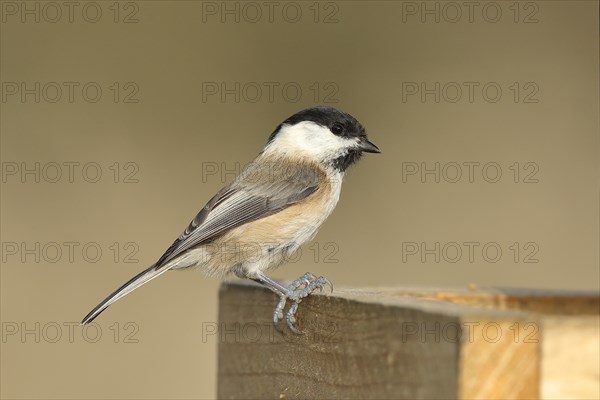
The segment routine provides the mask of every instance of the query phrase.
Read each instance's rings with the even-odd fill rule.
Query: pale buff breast
[[[326,179],[317,191],[302,201],[275,214],[241,226],[230,231],[214,241],[206,248],[207,256],[202,269],[209,275],[223,275],[235,269],[243,269],[250,273],[257,270],[263,271],[281,264],[285,257],[287,251],[292,251],[311,239],[315,235],[322,224],[334,209],[339,199],[342,178],[341,174],[333,179]]]

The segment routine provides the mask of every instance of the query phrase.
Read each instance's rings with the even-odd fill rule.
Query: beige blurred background
[[[586,290],[599,290],[599,250],[598,2],[586,1],[482,2],[470,11],[464,3],[361,1],[273,3],[272,16],[264,3],[178,1],[76,2],[71,10],[61,3],[3,1],[1,35],[1,157],[2,161],[1,226],[2,256],[1,279],[1,397],[6,398],[214,398],[218,339],[205,333],[216,322],[218,281],[205,279],[200,272],[169,273],[113,306],[88,331],[74,325],[107,294],[158,258],[215,191],[232,179],[236,167],[252,161],[278,122],[304,107],[325,103],[353,113],[367,128],[371,138],[384,153],[367,156],[348,172],[340,203],[311,246],[305,246],[301,258],[272,274],[287,281],[308,271],[329,277],[338,287],[393,286],[465,287],[469,285]],[[421,172],[438,164],[439,177]]]

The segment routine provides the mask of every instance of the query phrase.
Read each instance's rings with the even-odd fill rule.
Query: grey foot
[[[311,273],[307,272],[302,276],[294,281],[286,287],[284,292],[280,294],[280,300],[274,312],[274,316],[273,321],[276,329],[281,332],[282,331],[279,323],[283,318],[283,312],[288,299],[293,303],[290,307],[285,317],[286,323],[289,329],[296,334],[302,334],[302,332],[295,328],[294,324],[296,320],[295,314],[302,299],[313,293],[317,289],[322,290],[327,284],[333,292],[333,285],[326,277],[317,277]]]

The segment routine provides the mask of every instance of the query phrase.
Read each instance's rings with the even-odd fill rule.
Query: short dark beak
[[[359,150],[364,152],[373,153],[381,153],[380,149],[374,144],[364,137],[359,144]]]

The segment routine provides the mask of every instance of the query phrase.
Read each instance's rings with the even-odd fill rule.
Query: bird
[[[311,240],[337,205],[340,195],[343,177],[347,169],[358,161],[364,153],[380,153],[379,148],[368,139],[365,128],[352,115],[332,107],[320,105],[301,110],[283,121],[275,129],[254,161],[248,164],[235,179],[211,198],[179,236],[156,262],[132,278],[104,299],[83,318],[81,325],[90,323],[111,304],[167,271],[191,268],[197,268],[210,277],[223,277],[230,274],[257,282],[274,292],[279,298],[273,314],[274,325],[280,332],[286,304],[290,304],[284,319],[287,327],[296,334],[303,333],[295,327],[297,310],[301,300],[328,285],[333,292],[333,284],[326,278],[308,272],[286,285],[272,279],[265,273],[281,265],[303,244]]]

